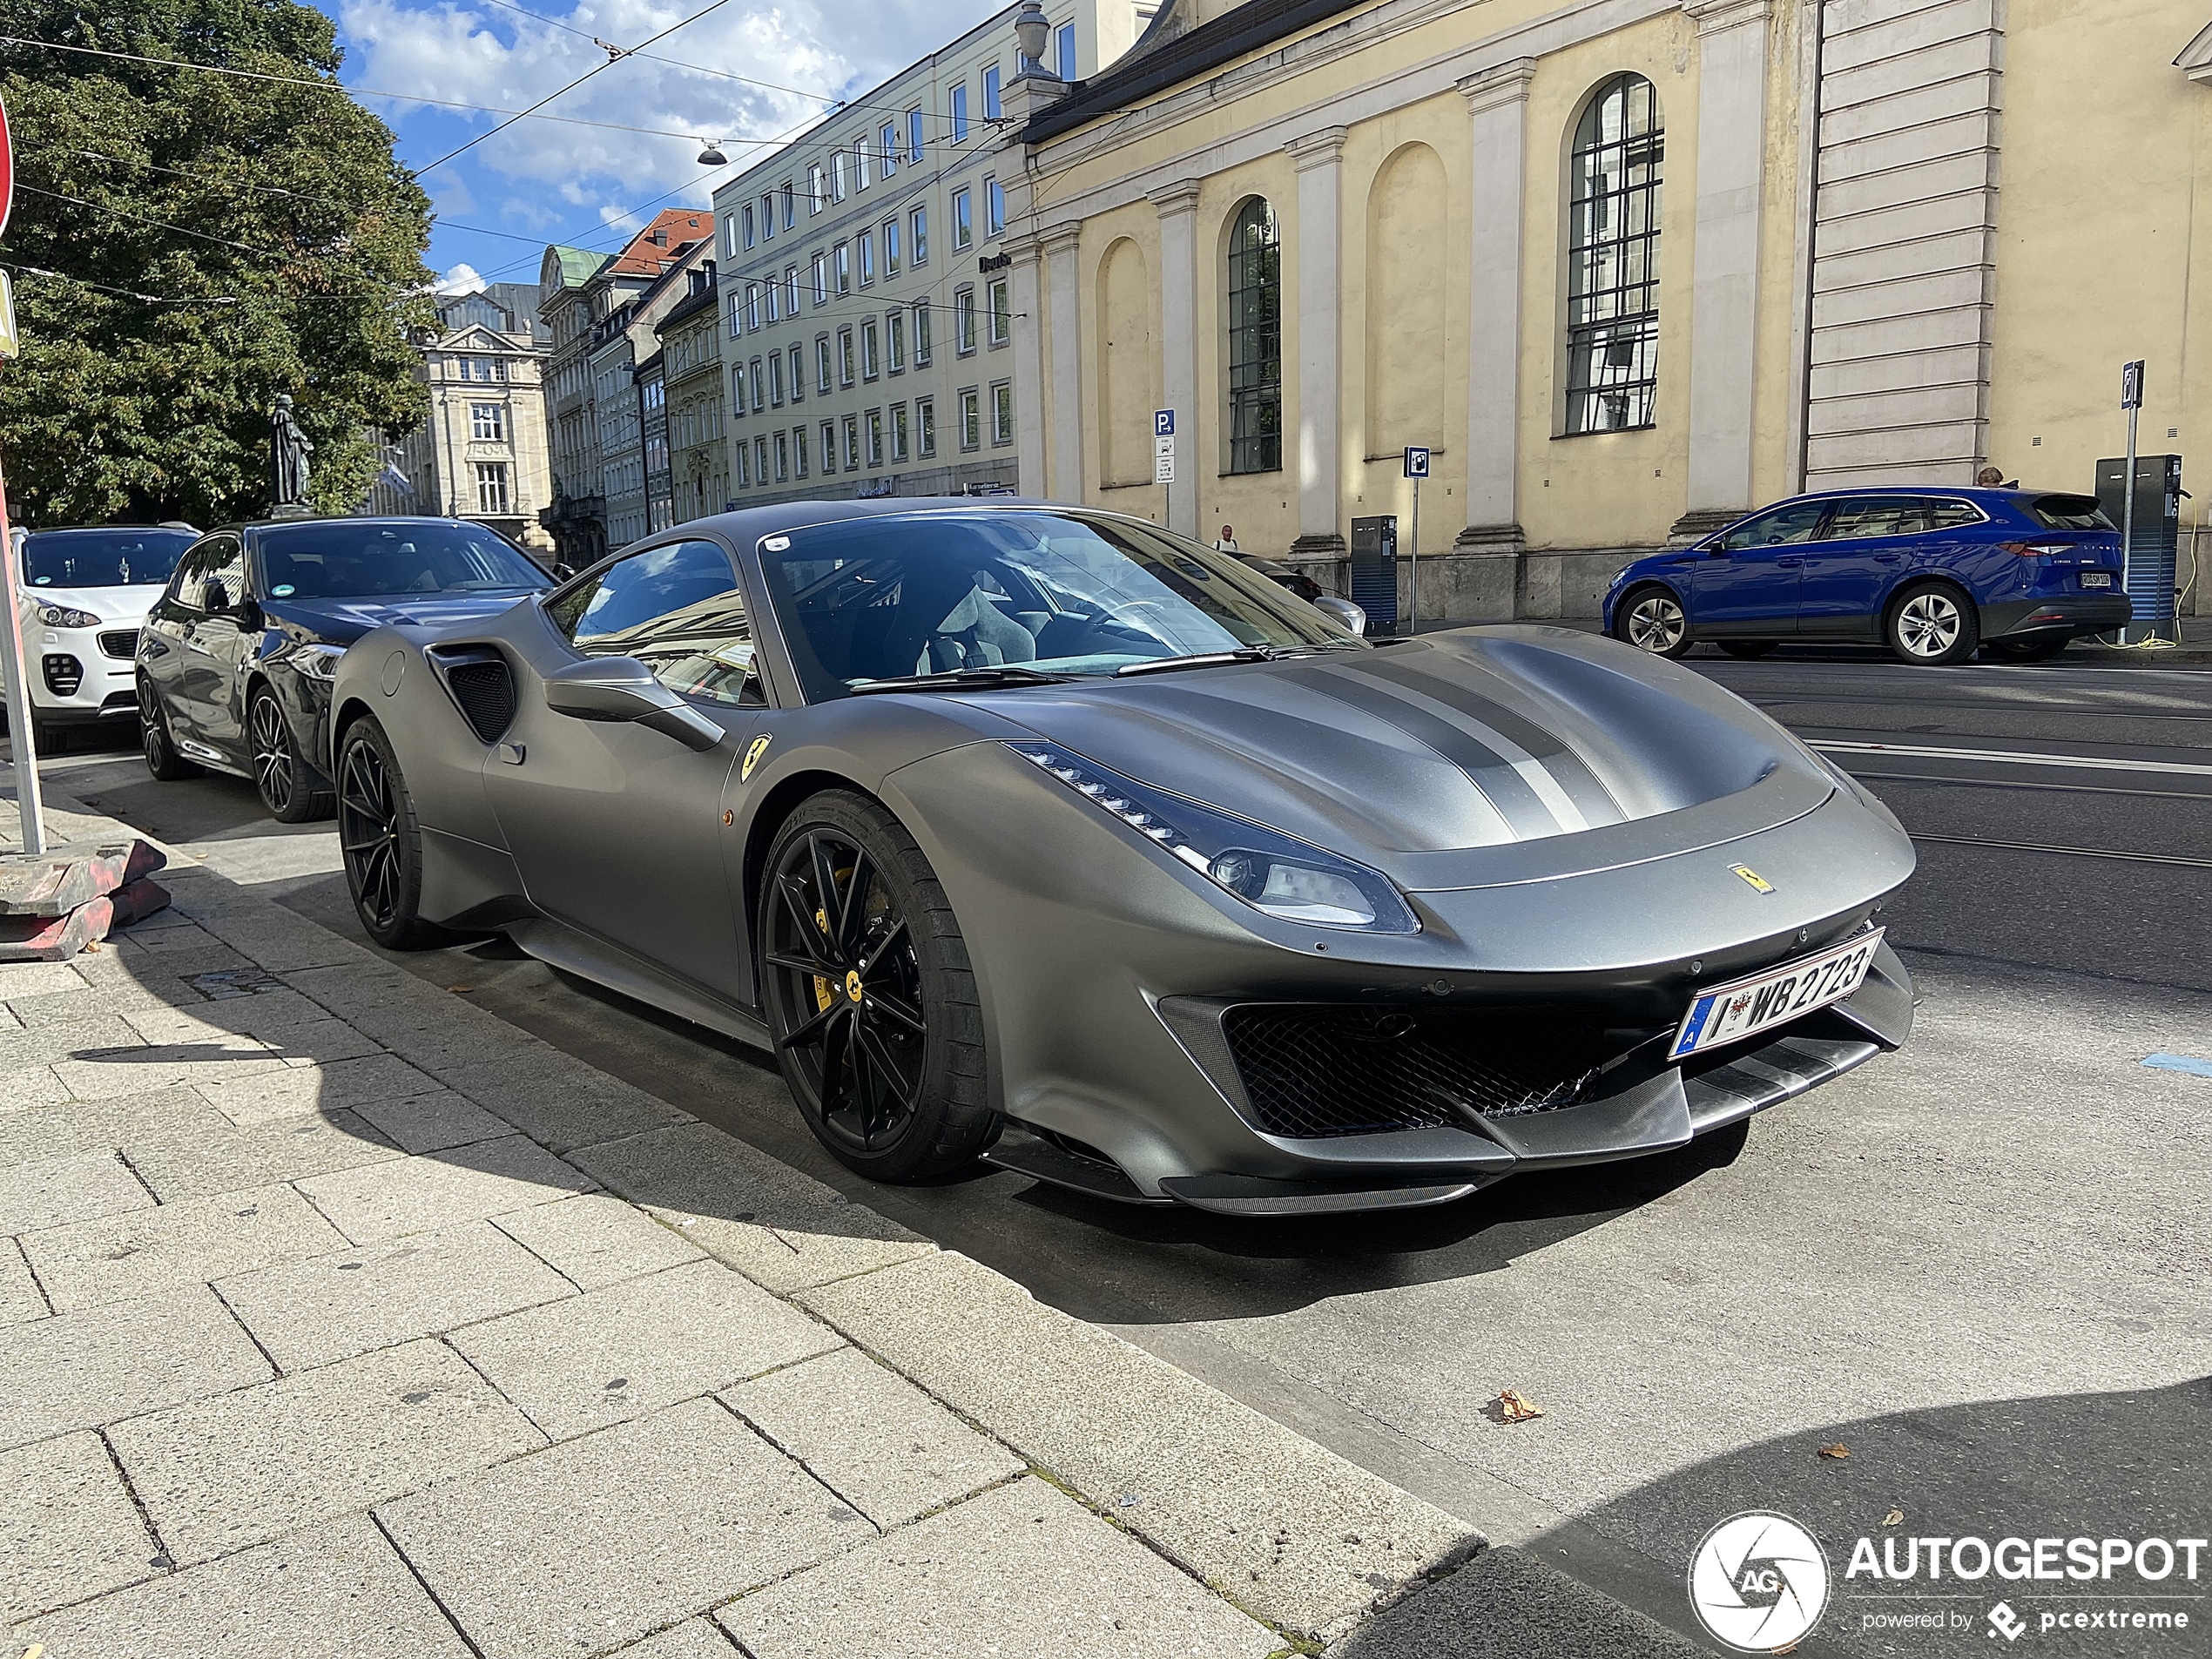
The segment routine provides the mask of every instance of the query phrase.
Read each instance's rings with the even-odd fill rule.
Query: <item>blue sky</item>
[[[339,0],[332,8],[347,55],[341,77],[397,133],[399,158],[421,172],[439,216],[428,262],[457,287],[475,279],[535,282],[546,241],[611,250],[664,206],[705,206],[712,190],[759,152],[744,140],[774,139],[813,121],[836,98],[853,97],[999,9],[991,0],[891,0],[852,11],[833,0],[731,0],[645,51],[613,62],[595,39],[631,49],[711,1],[564,0]],[[520,110],[599,64],[605,68],[549,105],[546,112],[689,136],[670,137],[525,118],[442,165],[430,165],[491,128],[498,118],[372,95],[398,91],[465,105]],[[718,141],[732,166],[718,171],[698,165],[699,138]]]

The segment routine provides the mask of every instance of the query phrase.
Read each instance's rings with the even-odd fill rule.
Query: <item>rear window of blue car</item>
[[[2115,528],[2094,496],[2071,495],[2048,495],[2037,498],[2030,506],[2030,513],[2041,526],[2053,529],[2112,531]]]

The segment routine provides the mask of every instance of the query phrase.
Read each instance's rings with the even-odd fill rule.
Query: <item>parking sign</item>
[[[1404,475],[1409,479],[1426,478],[1430,472],[1430,449],[1426,447],[1407,447],[1404,452]]]
[[[1155,411],[1155,436],[1173,436],[1176,432],[1176,413],[1172,408]]]

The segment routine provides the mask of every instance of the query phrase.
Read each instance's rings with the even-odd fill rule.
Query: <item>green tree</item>
[[[276,393],[291,392],[300,424],[314,442],[313,503],[325,512],[351,510],[381,464],[368,430],[408,431],[428,408],[406,331],[435,320],[426,296],[428,199],[393,156],[393,134],[338,87],[339,51],[331,19],[292,0],[0,0],[0,83],[15,137],[18,190],[0,256],[15,280],[23,356],[0,365],[0,451],[15,516],[33,524],[180,517],[202,525],[260,514],[269,503],[267,415]],[[31,43],[59,44],[313,82],[305,85],[89,56]]]

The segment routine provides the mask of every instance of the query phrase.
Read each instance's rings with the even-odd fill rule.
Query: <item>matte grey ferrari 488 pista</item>
[[[934,1177],[979,1157],[1102,1196],[1260,1215],[1438,1204],[1513,1173],[1657,1153],[1816,1087],[1905,1039],[1912,993],[1876,914],[1913,867],[1912,846],[1885,807],[1743,701],[1675,664],[1568,629],[1509,625],[1371,644],[1239,563],[1129,517],[1017,500],[788,503],[679,525],[486,621],[379,629],[345,654],[331,701],[341,837],[352,892],[368,932],[395,948],[497,930],[539,958],[774,1053],[811,1128],[852,1169],[889,1181]]]

